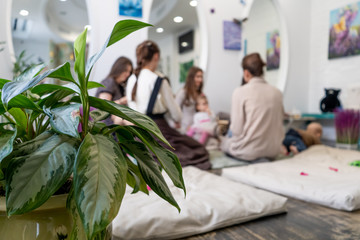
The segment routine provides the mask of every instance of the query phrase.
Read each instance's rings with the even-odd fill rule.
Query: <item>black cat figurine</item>
[[[320,108],[322,112],[332,112],[337,108],[341,108],[341,104],[338,98],[338,96],[341,90],[339,89],[325,89],[325,92],[326,96],[321,100],[320,104]]]

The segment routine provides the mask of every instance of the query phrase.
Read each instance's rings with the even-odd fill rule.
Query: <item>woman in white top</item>
[[[170,127],[164,117],[165,112],[169,112],[170,117],[178,124],[181,120],[181,111],[173,96],[172,91],[167,80],[163,81],[155,72],[160,58],[160,51],[157,45],[151,41],[145,41],[138,46],[136,50],[137,63],[137,67],[128,82],[127,87],[128,106],[133,109],[142,113],[146,114],[152,118],[158,126],[164,136],[175,149],[174,152],[178,157],[182,166],[193,165],[202,169],[210,169],[209,156],[205,148],[195,140],[185,135],[180,134],[178,131]],[[155,96],[155,101],[150,101],[151,95]],[[161,144],[166,147],[162,142],[158,141]]]
[[[196,100],[198,96],[202,95],[203,81],[203,70],[198,67],[193,66],[189,70],[187,75],[185,84],[184,88],[180,89],[176,96],[176,101],[181,108],[183,115],[181,123],[181,130],[184,132],[188,131],[193,122],[193,118],[196,112]]]

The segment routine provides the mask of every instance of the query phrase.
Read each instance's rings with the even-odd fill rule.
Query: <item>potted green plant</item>
[[[42,72],[44,65],[38,65],[30,67],[13,80],[0,79],[1,97],[0,114],[6,120],[0,124],[0,186],[5,192],[6,212],[10,220],[17,215],[25,215],[42,206],[71,178],[71,187],[67,199],[67,207],[73,220],[71,239],[103,239],[106,234],[106,229],[118,212],[127,184],[132,187],[134,193],[140,191],[148,193],[147,185],[158,195],[180,210],[161,173],[162,168],[169,176],[175,185],[185,191],[181,165],[176,155],[159,144],[154,137],[169,145],[154,122],[147,116],[115,103],[89,96],[88,89],[102,86],[88,80],[95,63],[107,48],[134,31],[152,25],[134,20],[123,20],[116,24],[100,52],[85,61],[86,38],[87,29],[74,41],[75,62],[74,67],[77,77],[73,77],[68,62],[56,68]],[[132,123],[132,126],[107,126],[100,121],[107,118],[110,114],[118,116]],[[56,78],[69,83],[65,85],[39,84],[45,77]],[[66,239],[66,234],[58,234],[58,239]],[[90,107],[96,109],[90,112]],[[82,115],[78,110],[82,108]]]

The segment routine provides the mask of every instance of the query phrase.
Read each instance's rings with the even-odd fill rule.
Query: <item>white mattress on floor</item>
[[[187,167],[182,170],[187,191],[187,195],[185,200],[183,192],[174,186],[166,176],[166,178],[171,190],[181,209],[181,213],[178,213],[177,209],[166,202],[151,191],[149,196],[142,193],[132,194],[126,193],[118,215],[112,223],[114,239],[173,239],[202,233],[219,228],[244,222],[261,217],[285,212],[286,198],[242,184],[237,183],[193,167]]]
[[[360,208],[360,167],[349,166],[349,163],[356,160],[360,160],[360,152],[333,148],[320,145],[316,145],[302,152],[290,159],[267,163],[255,164],[242,167],[238,167],[223,169],[222,176],[238,182],[240,182],[287,196],[323,205],[337,209],[350,211],[355,210]]]

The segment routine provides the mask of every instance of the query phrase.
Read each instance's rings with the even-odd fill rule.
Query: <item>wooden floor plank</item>
[[[284,214],[266,217],[246,223],[233,226],[204,234],[183,239],[190,240],[207,240],[211,239],[216,240],[258,240],[285,239],[289,240],[314,239],[325,240],[360,239],[360,211],[350,212],[346,212],[332,209],[318,205],[293,199],[289,199],[287,204],[288,212]]]

